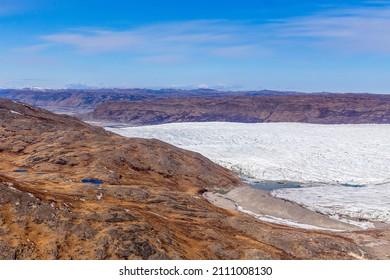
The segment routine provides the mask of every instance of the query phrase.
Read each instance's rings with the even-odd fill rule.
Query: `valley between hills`
[[[230,191],[248,187],[235,173],[214,163],[200,154],[179,148],[156,139],[126,138],[66,115],[59,115],[34,106],[38,101],[26,93],[18,93],[30,98],[30,104],[0,98],[0,259],[390,259],[390,232],[387,227],[364,230],[354,229],[338,232],[298,228],[261,221],[254,217],[223,205],[215,206],[204,194],[226,195]],[[352,96],[320,96],[318,103],[311,103],[311,95],[287,95],[222,97],[216,93],[215,99],[200,97],[163,97],[159,95],[144,101],[113,101],[89,106],[77,105],[91,112],[77,116],[84,120],[114,123],[142,124],[184,121],[209,121],[213,120],[258,122],[285,121],[300,122],[342,123],[352,119],[357,123],[390,123],[390,96],[363,95],[357,99]],[[61,109],[64,101],[53,101],[58,95],[52,94],[50,106]],[[275,112],[265,112],[263,117],[255,108],[274,108]],[[264,199],[265,207],[273,208],[270,200]],[[77,108],[68,99],[67,108]],[[42,108],[50,105],[40,100]],[[227,112],[222,117],[218,112]]]

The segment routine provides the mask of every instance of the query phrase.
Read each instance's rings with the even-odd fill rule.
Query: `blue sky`
[[[317,91],[390,93],[390,1],[305,1],[268,0],[212,1],[173,1],[135,0],[131,1],[75,0],[0,0],[0,88],[41,87],[60,88],[80,86],[103,87],[191,88],[206,87],[231,90],[262,89],[289,90],[312,92]]]

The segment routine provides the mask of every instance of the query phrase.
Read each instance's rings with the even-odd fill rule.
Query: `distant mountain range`
[[[7,98],[16,101],[24,102],[36,106],[49,108],[62,107],[68,107],[82,109],[93,109],[100,104],[109,101],[118,101],[131,100],[129,101],[141,100],[186,97],[214,97],[237,96],[281,95],[295,94],[297,92],[285,92],[268,90],[232,92],[230,91],[219,91],[211,89],[196,89],[192,90],[172,89],[161,89],[157,90],[151,89],[141,89],[137,88],[129,89],[61,89],[57,90],[47,89],[6,89],[0,90],[0,97]]]
[[[0,96],[17,101],[48,109],[54,112],[76,115],[83,120],[103,122],[113,124],[129,124],[133,125],[156,124],[176,122],[201,122],[220,121],[253,123],[254,122],[299,122],[329,124],[350,123],[390,123],[390,95],[370,94],[348,94],[285,92],[268,90],[231,92],[208,89],[185,90],[177,89],[162,89],[158,90],[146,89],[106,89],[66,90],[24,89],[26,90],[0,90]]]

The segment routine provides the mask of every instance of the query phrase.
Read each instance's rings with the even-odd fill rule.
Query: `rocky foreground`
[[[81,115],[82,120],[93,121],[99,121],[109,123],[123,123],[137,125],[170,123],[177,122],[212,122],[216,121],[227,122],[259,123],[266,122],[293,122],[327,124],[339,124],[390,123],[390,95],[356,94],[289,94],[290,95],[258,96],[230,96],[208,97],[189,97],[157,99],[152,99],[140,101],[109,101],[98,105],[94,111]]]
[[[235,211],[218,208],[204,199],[202,193],[206,191],[225,192],[243,184],[232,172],[216,165],[199,154],[183,150],[157,140],[127,139],[99,128],[88,125],[69,116],[58,115],[20,103],[0,98],[0,259],[338,259],[389,258],[381,248],[390,239],[387,231],[377,230],[337,233],[299,229],[262,222],[250,216]],[[100,184],[82,183],[83,179],[101,180]]]

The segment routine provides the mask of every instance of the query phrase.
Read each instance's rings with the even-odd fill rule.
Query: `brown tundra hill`
[[[94,111],[81,115],[81,119],[89,121],[100,121],[110,123],[123,123],[135,125],[156,124],[179,122],[206,122],[217,121],[253,123],[260,122],[297,122],[327,124],[355,123],[390,123],[390,95],[360,94],[292,94],[290,95],[260,96],[234,96],[212,97],[190,97],[155,99],[136,101],[109,101],[98,105]]]
[[[218,166],[199,154],[180,149],[157,140],[128,139],[84,123],[72,117],[56,114],[21,103],[0,99],[0,259],[337,259],[376,258],[368,248],[358,242],[361,233],[355,235],[299,229],[262,222],[250,216],[238,212],[221,209],[209,203],[201,194],[207,190],[223,192],[243,184],[231,171]],[[363,234],[374,236],[381,234],[378,230]]]

